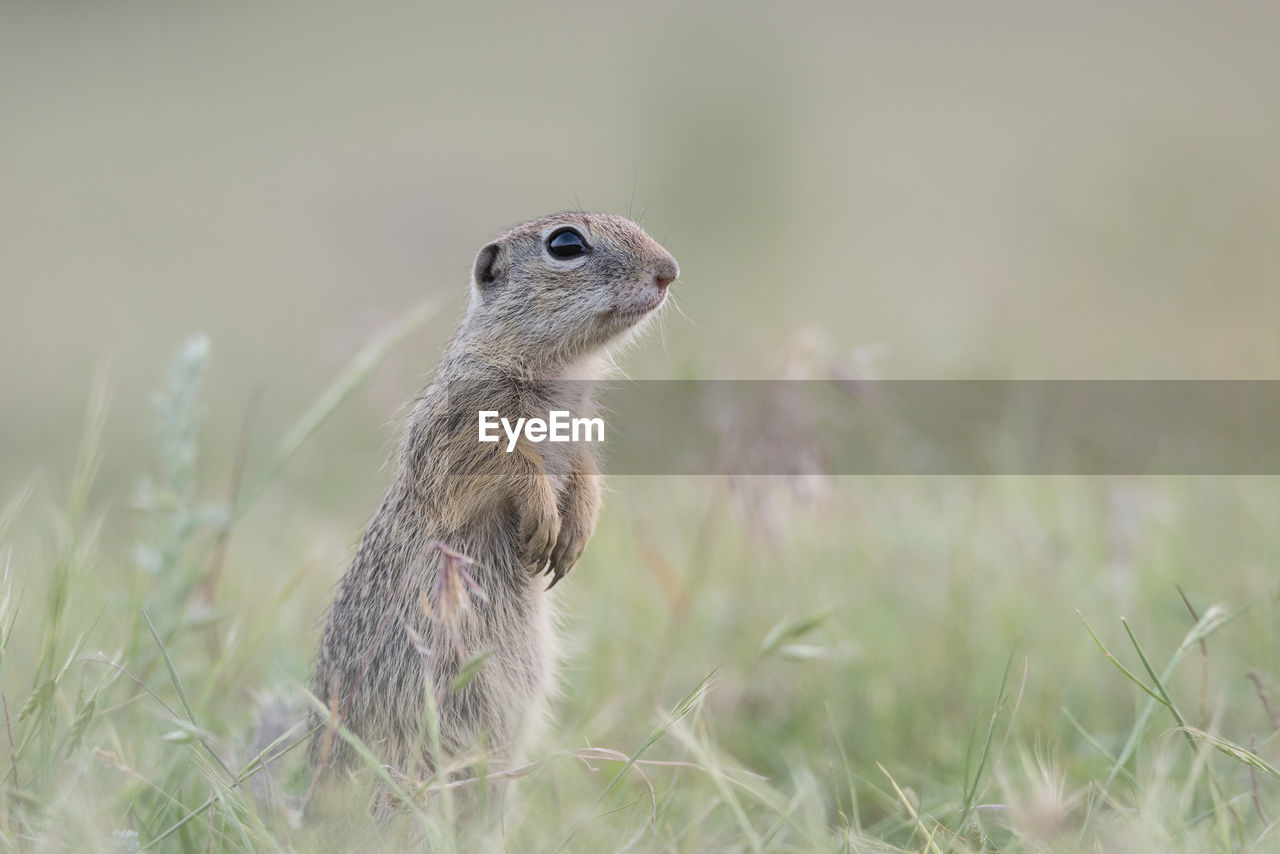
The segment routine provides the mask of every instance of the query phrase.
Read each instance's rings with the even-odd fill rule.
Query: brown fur
[[[556,653],[547,589],[575,565],[593,532],[601,499],[594,459],[582,444],[519,443],[515,453],[477,440],[477,411],[496,410],[505,418],[545,417],[554,408],[593,416],[587,386],[574,380],[598,377],[600,356],[660,304],[679,269],[670,255],[629,220],[606,214],[570,212],[522,224],[482,249],[477,256],[467,317],[409,418],[392,483],[337,591],[325,628],[315,672],[314,694],[387,765],[400,774],[419,777],[436,768],[425,738],[424,694],[428,689],[438,709],[443,760],[465,759],[486,747],[491,769],[518,761],[532,725],[543,715],[553,684]],[[322,779],[355,765],[355,753],[329,726],[313,740],[310,757],[314,779]],[[553,258],[544,245],[549,234],[567,224],[579,229],[592,251],[570,261]],[[491,651],[477,677],[458,691],[449,690],[463,662],[483,651]],[[473,593],[448,562],[465,570],[488,602]],[[475,563],[458,562],[446,549],[464,555]],[[441,594],[462,583],[461,596]]]

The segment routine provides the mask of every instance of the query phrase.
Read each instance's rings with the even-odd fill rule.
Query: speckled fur
[[[450,761],[486,749],[490,769],[518,762],[532,728],[544,714],[553,687],[556,649],[548,588],[576,563],[593,532],[601,498],[595,463],[582,444],[520,443],[513,453],[505,453],[506,441],[486,445],[477,441],[477,410],[496,410],[509,419],[546,416],[551,409],[571,410],[575,416],[593,415],[583,379],[598,377],[602,354],[660,305],[679,270],[673,258],[631,221],[607,214],[568,212],[521,224],[481,250],[475,262],[468,314],[408,420],[393,481],[337,591],[324,632],[315,671],[314,693],[394,771],[419,778],[434,767],[423,740],[424,689],[429,685],[439,710],[442,751]],[[453,633],[421,607],[424,590],[430,597],[445,557],[432,546],[439,543],[476,561],[466,569],[488,598],[459,611]],[[354,765],[354,751],[323,729],[310,746],[313,775],[321,780]],[[567,224],[584,234],[592,252],[568,261],[551,258],[544,245],[548,234]],[[484,650],[493,650],[477,677],[458,692],[448,690],[462,663]]]

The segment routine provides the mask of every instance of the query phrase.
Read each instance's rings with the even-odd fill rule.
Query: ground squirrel
[[[679,269],[674,258],[632,221],[609,214],[565,212],[519,225],[481,249],[474,263],[468,314],[407,422],[394,478],[337,590],[315,666],[314,693],[385,764],[401,774],[420,778],[435,768],[426,738],[424,692],[429,687],[438,710],[441,748],[446,758],[464,757],[486,748],[491,769],[518,760],[531,726],[543,715],[552,686],[556,652],[547,591],[576,563],[593,531],[601,497],[595,463],[583,444],[517,443],[516,448],[478,442],[477,412],[492,409],[507,418],[544,417],[555,409],[581,414],[592,406],[584,379],[599,378],[606,351],[663,303]],[[354,751],[327,726],[313,740],[309,759],[316,779],[353,765]],[[459,690],[450,690],[462,663],[488,651],[477,676]]]

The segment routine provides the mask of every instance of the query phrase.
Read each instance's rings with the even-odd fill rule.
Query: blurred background
[[[113,431],[129,434],[166,357],[190,331],[212,338],[211,429],[234,432],[252,388],[264,390],[259,422],[266,430],[289,419],[371,332],[429,295],[442,301],[437,318],[394,355],[343,418],[358,430],[318,438],[326,457],[368,437],[425,378],[464,309],[469,266],[478,247],[512,223],[564,207],[632,213],[680,259],[683,273],[663,335],[626,359],[634,377],[775,377],[777,356],[802,329],[815,326],[838,345],[880,346],[885,378],[1273,378],[1280,375],[1280,51],[1280,19],[1269,2],[1020,4],[838,3],[754,4],[661,1],[640,5],[416,4],[6,4],[0,29],[0,315],[1,485],[29,477],[75,437],[92,375],[105,364],[113,390]]]

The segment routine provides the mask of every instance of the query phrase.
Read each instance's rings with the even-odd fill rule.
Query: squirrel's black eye
[[[563,260],[575,258],[588,253],[590,249],[584,238],[577,230],[570,227],[565,227],[554,232],[548,237],[546,244],[548,252],[555,258]]]

